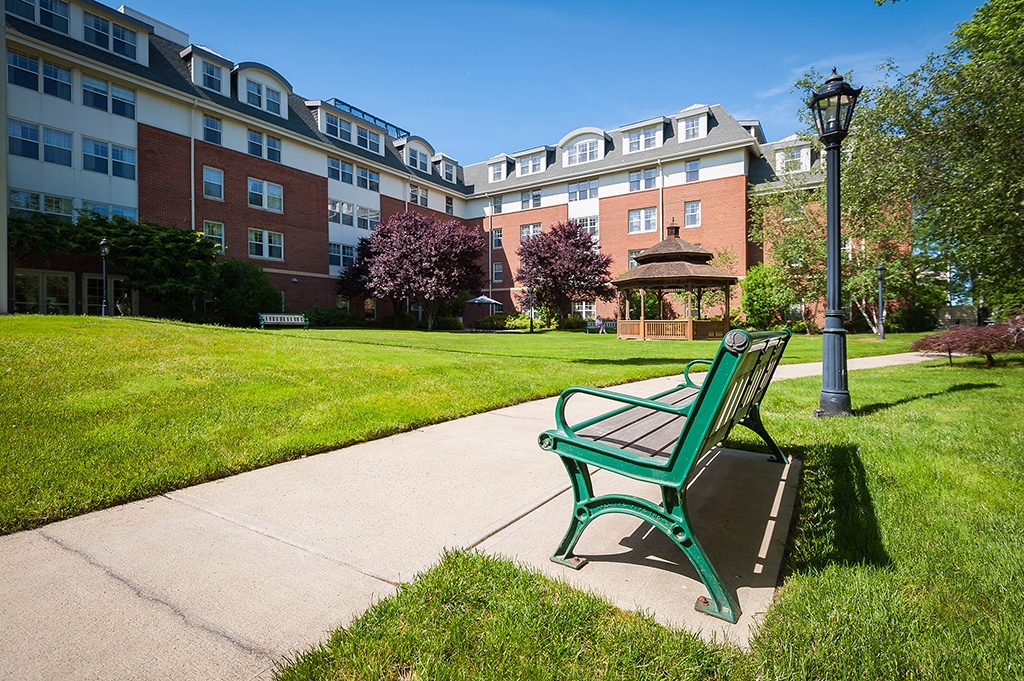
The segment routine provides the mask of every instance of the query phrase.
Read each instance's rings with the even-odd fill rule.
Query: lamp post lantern
[[[103,297],[101,307],[101,316],[107,316],[107,304],[108,300],[107,279],[107,259],[110,249],[107,239],[104,237],[99,243],[102,262],[102,293]]]
[[[826,301],[825,326],[823,330],[823,370],[819,409],[814,412],[815,417],[847,416],[852,414],[851,404],[847,381],[847,362],[846,343],[841,296],[840,184],[840,149],[842,141],[847,135],[856,101],[861,91],[852,87],[833,69],[832,74],[809,102],[814,118],[819,138],[825,146],[827,170]]]
[[[876,268],[878,287],[878,340],[885,340],[884,319],[885,313],[883,293],[883,282],[886,269],[883,263],[879,263]]]

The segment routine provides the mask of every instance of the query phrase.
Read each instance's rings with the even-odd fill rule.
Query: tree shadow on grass
[[[574,364],[597,365],[638,366],[649,366],[678,365],[680,374],[685,367],[693,358],[667,357],[643,357],[639,358],[575,358],[569,361]],[[695,372],[703,370],[706,367],[699,367]]]
[[[787,545],[789,572],[804,572],[820,570],[830,564],[888,567],[892,563],[883,545],[863,465],[856,444],[829,444],[806,447],[781,446],[782,450],[801,459],[803,463],[802,480]]]
[[[982,383],[980,384],[968,383],[954,385],[943,391],[910,396],[893,402],[885,403],[875,403],[854,409],[854,416],[868,416],[882,410],[912,402],[918,400],[941,396],[947,394],[961,391],[987,389],[1001,387],[997,384],[993,383]]]

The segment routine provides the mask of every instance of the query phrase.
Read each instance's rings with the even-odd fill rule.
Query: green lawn
[[[790,537],[784,583],[748,653],[723,645],[705,644],[686,632],[660,627],[647,617],[623,612],[598,599],[503,561],[475,554],[451,553],[438,565],[278,672],[280,679],[489,679],[721,679],[760,680],[1024,679],[1024,359],[1018,356],[989,371],[980,360],[957,359],[951,369],[944,362],[857,372],[856,381],[855,417],[822,421],[808,418],[808,406],[816,401],[821,384],[815,379],[786,380],[773,386],[766,401],[765,420],[781,447],[804,461],[799,503]],[[754,438],[740,445],[759,447]]]
[[[142,319],[75,317],[0,316],[0,475],[0,533],[6,533],[231,474],[456,417],[553,394],[573,384],[606,385],[679,372],[687,360],[713,355],[718,342],[619,342],[613,336],[581,333],[485,334],[371,330],[240,330]],[[850,338],[850,356],[904,352],[914,336],[890,336],[884,343],[870,336]],[[820,358],[820,337],[798,337],[792,342],[787,361],[814,361]]]

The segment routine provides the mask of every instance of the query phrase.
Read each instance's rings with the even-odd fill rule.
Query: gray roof
[[[606,145],[606,155],[600,160],[565,168],[560,161],[557,148],[548,154],[548,168],[540,173],[520,178],[513,174],[502,181],[489,182],[488,165],[495,160],[465,166],[465,183],[473,193],[486,193],[509,192],[574,179],[585,179],[619,166],[645,166],[667,157],[698,155],[704,150],[724,146],[749,144],[752,150],[757,150],[757,141],[721,105],[711,105],[709,109],[708,134],[702,138],[680,143],[676,137],[680,132],[676,115],[690,115],[691,111],[683,111],[668,117],[663,146],[624,155],[621,148],[621,135],[610,135]],[[699,114],[702,110],[695,109],[691,114]]]
[[[777,189],[791,188],[795,185],[809,187],[817,186],[825,181],[824,171],[820,154],[812,147],[810,170],[802,173],[792,173],[783,178],[777,173],[773,164],[776,151],[791,148],[797,146],[807,146],[812,144],[809,139],[792,136],[782,140],[762,145],[763,156],[752,161],[748,173],[748,181],[754,191],[771,191]]]
[[[224,96],[192,83],[188,62],[181,55],[187,46],[180,45],[154,34],[149,34],[149,66],[144,65],[51,30],[8,13],[6,17],[6,28],[9,34],[21,34],[122,71],[137,77],[183,93],[202,102],[209,102],[259,120],[262,126],[271,130],[278,128],[340,150],[349,155],[384,165],[403,175],[408,174],[444,187],[454,193],[465,195],[471,192],[461,181],[454,183],[446,181],[431,165],[430,172],[422,172],[407,165],[389,137],[385,136],[384,155],[375,154],[354,144],[335,139],[320,133],[305,98],[291,93],[288,97],[289,115],[286,119],[248,105],[234,98]],[[265,65],[255,65],[266,71]],[[242,65],[254,65],[243,61]]]

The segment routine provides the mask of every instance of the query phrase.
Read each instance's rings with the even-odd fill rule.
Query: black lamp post
[[[107,282],[107,259],[110,249],[107,239],[104,237],[99,244],[102,263],[102,277],[103,281],[102,288],[102,293],[103,297],[101,307],[101,316],[107,316],[107,303],[108,299]]]
[[[846,342],[841,298],[840,181],[840,146],[848,132],[856,100],[861,91],[852,87],[833,69],[832,75],[811,99],[809,105],[813,113],[819,137],[825,147],[827,168],[827,231],[826,240],[827,274],[825,326],[823,333],[823,378],[819,409],[813,413],[818,417],[846,416],[852,414],[850,396],[847,385],[847,363]]]
[[[885,313],[883,293],[883,282],[886,269],[883,263],[879,263],[876,268],[878,284],[878,340],[885,340],[884,319]]]

